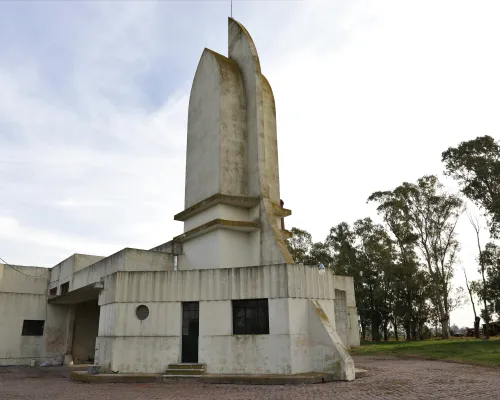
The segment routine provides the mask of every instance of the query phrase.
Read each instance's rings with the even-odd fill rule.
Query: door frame
[[[181,363],[198,363],[199,359],[199,302],[196,301],[181,302],[181,340],[180,359]],[[192,309],[186,311],[194,314],[195,318],[187,317],[187,326],[185,326],[185,306],[191,307]],[[189,321],[197,321],[192,325],[190,325]],[[187,328],[187,335],[183,334]],[[191,333],[190,328],[195,331]]]

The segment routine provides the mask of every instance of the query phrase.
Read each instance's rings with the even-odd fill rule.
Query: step
[[[368,371],[364,369],[359,368],[355,368],[355,378],[358,379],[364,377],[368,375]]]
[[[198,379],[203,375],[162,375],[162,379],[163,381],[170,380],[175,380],[177,379],[182,380],[187,379],[185,380],[194,379]]]
[[[177,369],[169,368],[165,371],[165,375],[186,376],[192,375],[197,376],[199,376],[205,373],[205,369]]]
[[[175,363],[173,364],[169,364],[168,366],[168,370],[205,370],[205,365],[200,363]]]

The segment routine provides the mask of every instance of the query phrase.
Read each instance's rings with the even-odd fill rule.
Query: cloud
[[[11,225],[2,225],[4,239],[15,244],[2,249],[3,257],[10,260],[10,252],[20,255],[14,248],[27,245],[51,247],[55,253],[48,265],[57,263],[61,253],[86,252],[107,255],[110,248],[130,246],[148,247],[169,239],[172,234],[181,230],[163,210],[182,209],[183,175],[175,172],[184,170],[186,122],[189,84],[185,76],[155,82],[172,88],[153,99],[148,98],[149,88],[140,81],[151,73],[152,65],[163,57],[163,44],[156,40],[162,28],[157,3],[140,7],[129,3],[113,8],[97,5],[85,8],[88,18],[76,17],[74,8],[54,7],[68,19],[74,18],[76,27],[69,29],[68,40],[58,37],[54,44],[58,51],[49,49],[44,55],[32,56],[29,44],[25,43],[24,54],[18,51],[14,63],[2,62],[0,69],[0,168],[3,193],[0,214]],[[36,264],[40,262],[37,252],[25,252],[15,263]],[[56,77],[50,75],[57,64],[52,56],[68,67]],[[47,47],[47,37],[35,39],[35,46]],[[176,196],[172,196],[173,187],[178,187]],[[165,230],[161,222],[171,227]],[[17,45],[13,42],[7,51]],[[64,23],[59,34],[67,27]]]
[[[75,252],[105,255],[126,246],[148,248],[168,240],[182,231],[182,224],[172,221],[173,215],[183,209],[187,108],[191,81],[204,46],[227,54],[227,2],[78,2],[45,4],[24,2],[1,4],[0,19],[0,155],[0,256],[13,263],[51,266]],[[500,37],[497,2],[456,2],[344,1],[233,2],[233,15],[248,27],[260,54],[263,71],[273,88],[277,104],[281,191],[286,205],[294,211],[285,224],[310,230],[316,240],[322,240],[332,225],[375,214],[373,206],[365,203],[371,191],[393,188],[404,180],[414,180],[423,174],[441,172],[440,153],[453,144],[483,134],[495,135],[500,127],[498,118],[500,83],[496,37]],[[473,275],[475,251],[467,224],[462,224],[463,260]]]

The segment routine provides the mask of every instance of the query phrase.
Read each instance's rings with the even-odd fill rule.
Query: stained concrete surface
[[[68,369],[61,367],[50,368],[10,367],[0,367],[0,399],[23,400],[41,399],[60,400],[70,399],[77,400],[158,400],[162,399],[177,400],[181,399],[226,400],[274,399],[293,400],[313,399],[317,400],[334,398],[341,400],[356,399],[360,400],[427,399],[491,399],[500,398],[500,369],[417,359],[401,359],[390,357],[364,357],[355,357],[356,365],[368,370],[367,376],[352,382],[335,382],[315,385],[283,386],[215,385],[189,381],[174,381],[157,384],[108,384],[96,385],[70,382]]]
[[[93,359],[95,352],[95,345],[99,327],[99,308],[97,300],[87,301],[76,305],[75,314],[75,318],[73,336],[72,355],[75,363],[83,363]]]

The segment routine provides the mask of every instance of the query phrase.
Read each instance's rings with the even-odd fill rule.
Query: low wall
[[[0,293],[0,314],[2,317],[0,323],[0,365],[12,365],[29,364],[32,359],[42,359],[46,357],[45,345],[43,335],[39,336],[22,336],[23,320],[46,320],[46,296],[38,294],[8,293]]]
[[[32,320],[45,321],[47,300],[46,291],[50,273],[48,269],[36,267],[14,266],[10,267],[0,263],[0,313],[1,317],[0,322],[0,365],[14,365],[29,364],[32,359],[45,359],[46,355],[43,335],[39,336],[22,336],[23,320]]]
[[[269,311],[269,334],[259,335],[233,335],[231,300],[207,301],[199,301],[199,339],[198,362],[206,364],[206,373],[219,374],[292,374],[316,371],[331,371],[341,360],[336,346],[344,346],[337,334],[335,343],[331,339],[335,326],[335,304],[333,300],[320,300],[321,306],[331,323],[327,331],[310,305],[311,299],[276,298],[268,299]],[[182,340],[181,312],[182,302],[121,302],[101,305],[101,319],[96,348],[96,362],[106,370],[119,371],[125,373],[163,373],[169,364],[180,362]],[[148,317],[142,321],[137,318],[135,311],[139,305],[146,305],[149,310]]]

